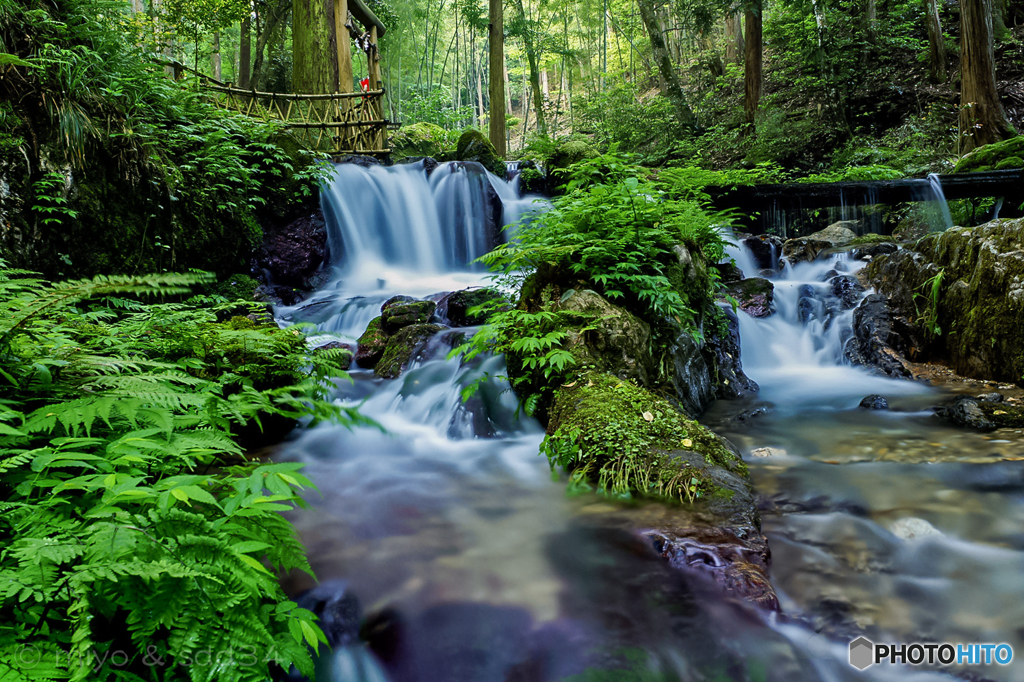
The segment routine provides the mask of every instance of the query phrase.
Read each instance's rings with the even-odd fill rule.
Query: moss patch
[[[391,136],[390,141],[393,150],[392,155],[396,160],[412,156],[420,156],[438,158],[445,150],[447,146],[447,132],[442,128],[434,124],[423,122],[419,122],[407,126],[403,126]]]
[[[402,328],[393,336],[388,339],[386,347],[374,370],[376,375],[385,378],[394,378],[399,376],[411,360],[416,349],[422,344],[447,327],[437,324],[414,324]]]
[[[997,170],[1004,170],[1024,167],[1021,160],[1024,155],[1024,136],[1018,136],[1004,141],[980,147],[963,157],[957,164],[954,173],[979,172]]]
[[[363,334],[358,339],[355,359],[363,368],[374,368],[380,360],[388,343],[388,336],[382,328],[382,317],[378,317],[371,320]]]
[[[745,476],[747,467],[720,437],[680,413],[667,401],[634,384],[600,372],[588,372],[557,390],[551,410],[547,436],[542,447],[553,467],[558,464],[571,474],[574,483],[592,485],[602,492],[620,498],[645,497],[678,502],[690,502],[707,497],[732,497],[734,491],[722,485],[714,470]]]
[[[848,245],[852,246],[895,242],[895,237],[888,235],[869,233],[857,237]]]

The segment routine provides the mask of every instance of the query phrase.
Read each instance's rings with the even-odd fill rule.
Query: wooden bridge
[[[385,34],[385,27],[362,0],[333,0],[337,49],[338,80],[336,92],[311,94],[262,92],[235,87],[203,76],[204,86],[215,105],[266,121],[280,121],[305,148],[334,155],[361,154],[378,156],[390,153],[387,136],[388,120],[383,116],[385,91],[381,82],[378,40]],[[341,37],[350,37],[366,53],[368,68],[368,89],[354,91],[350,40]],[[362,32],[355,24],[362,24]]]

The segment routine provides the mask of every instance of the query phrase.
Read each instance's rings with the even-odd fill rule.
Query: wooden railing
[[[306,149],[328,152],[333,155],[352,154],[380,155],[389,153],[387,133],[388,121],[383,118],[384,89],[360,92],[317,94],[267,93],[208,82],[202,87],[211,93],[213,104],[260,120],[282,122]]]

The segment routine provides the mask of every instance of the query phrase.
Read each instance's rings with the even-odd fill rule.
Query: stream
[[[1024,455],[1021,433],[983,435],[941,427],[927,409],[964,387],[879,378],[844,362],[841,350],[852,324],[852,310],[827,315],[822,276],[831,269],[850,274],[862,265],[839,256],[796,266],[774,278],[776,314],[760,320],[739,313],[743,368],[762,388],[754,398],[715,402],[700,420],[736,444],[748,462],[772,552],[771,577],[783,608],[777,615],[723,598],[716,588],[672,569],[627,529],[653,524],[666,508],[654,504],[620,505],[591,494],[571,495],[538,452],[544,429],[519,411],[507,384],[493,378],[466,404],[459,391],[481,376],[502,374],[502,358],[446,359],[464,329],[439,333],[397,379],[385,380],[354,364],[350,382],[339,382],[335,400],[356,406],[383,428],[326,425],[297,430],[273,455],[278,461],[301,461],[320,490],[307,495],[311,508],[292,515],[319,581],[357,606],[365,620],[361,641],[354,637],[318,662],[318,679],[336,682],[461,682],[737,680],[953,680],[965,667],[940,670],[885,664],[858,671],[847,663],[849,641],[862,635],[877,642],[1007,643],[1024,652],[1024,475],[1018,462]],[[334,272],[330,282],[298,306],[276,309],[280,324],[309,323],[352,344],[393,295],[426,297],[488,283],[486,271],[470,263],[498,243],[501,229],[543,203],[472,164],[441,164],[428,176],[422,162],[394,167],[341,165],[322,197]],[[974,680],[1024,680],[1024,662],[969,667]],[[890,410],[860,410],[858,403],[870,393],[887,397]],[[314,586],[311,577],[295,575],[284,582],[290,595]],[[748,254],[737,248],[731,252],[740,268],[756,276]]]

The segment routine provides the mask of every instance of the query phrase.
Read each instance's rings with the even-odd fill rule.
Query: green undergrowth
[[[615,498],[651,497],[691,503],[700,498],[729,492],[720,489],[708,478],[703,467],[680,456],[679,451],[699,453],[705,464],[744,472],[743,462],[727,449],[716,435],[684,416],[669,402],[633,384],[600,372],[589,372],[559,388],[550,414],[549,433],[541,448],[554,469],[556,465],[569,472],[572,485],[590,487]]]
[[[218,324],[218,312],[245,304],[226,301],[210,308],[190,303],[150,302],[156,298],[179,298],[211,278],[205,275],[114,276],[52,284],[4,267],[0,274],[0,500],[0,680],[267,680],[273,666],[313,672],[307,647],[325,641],[312,613],[296,608],[279,587],[277,571],[310,570],[292,525],[279,513],[303,504],[298,492],[311,486],[296,463],[265,464],[246,456],[239,438],[275,419],[360,421],[359,414],[326,401],[334,378],[345,376],[338,363],[344,350],[310,353],[299,330],[283,330],[240,315]]]
[[[703,332],[703,314],[711,305],[718,287],[718,271],[706,265],[722,260],[726,243],[718,228],[732,219],[729,213],[715,213],[694,197],[691,184],[666,172],[654,177],[624,155],[608,154],[580,161],[565,172],[567,193],[555,199],[551,208],[528,218],[509,241],[480,259],[494,272],[499,288],[520,294],[517,308],[494,311],[487,325],[456,351],[471,357],[485,351],[505,354],[512,369],[511,381],[529,411],[550,401],[552,387],[583,368],[565,345],[569,326],[584,334],[593,321],[585,315],[559,309],[558,302],[540,302],[540,293],[549,283],[560,282],[571,288],[591,290],[650,324],[656,348],[667,345],[683,330],[699,338]],[[684,246],[689,262],[681,263],[679,245]]]

